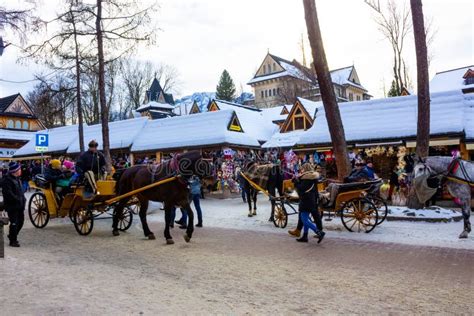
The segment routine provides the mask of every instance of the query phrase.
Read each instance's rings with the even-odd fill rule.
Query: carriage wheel
[[[138,214],[139,214],[140,207],[140,203],[139,199],[135,196],[134,196],[129,200],[128,205],[133,214],[137,215]]]
[[[50,216],[47,203],[46,198],[44,194],[40,192],[35,192],[31,197],[29,203],[28,212],[30,220],[35,228],[43,228],[49,223]]]
[[[84,236],[90,234],[93,228],[94,218],[91,210],[84,208],[80,208],[75,211],[73,215],[73,222],[76,230],[79,234]]]
[[[384,199],[379,196],[370,196],[371,201],[375,206],[377,210],[378,214],[378,218],[377,225],[379,225],[387,218],[388,212],[388,208],[387,204]]]
[[[133,216],[132,205],[128,206],[126,206],[123,210],[121,215],[118,218],[118,228],[120,231],[124,231],[128,230],[131,226],[133,221]]]
[[[354,198],[345,203],[342,207],[340,211],[341,220],[346,229],[352,232],[364,232],[369,233],[376,227],[378,219],[378,213],[376,208],[374,204],[369,200],[365,198]]]
[[[284,228],[287,226],[288,220],[288,215],[286,210],[283,204],[281,204],[275,203],[274,210],[274,217],[273,222],[276,227]]]

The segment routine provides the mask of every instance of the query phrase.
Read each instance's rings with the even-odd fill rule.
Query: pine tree
[[[234,83],[231,77],[227,71],[228,70],[224,70],[221,76],[218,84],[216,88],[216,98],[222,100],[228,101],[232,101],[233,100],[235,96],[236,88]]]
[[[394,80],[393,79],[390,90],[388,92],[388,97],[393,97],[400,96],[401,94],[401,92],[397,85],[396,81]]]

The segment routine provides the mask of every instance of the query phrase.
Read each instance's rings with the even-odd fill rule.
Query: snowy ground
[[[393,221],[386,221],[369,233],[352,233],[345,230],[339,218],[334,218],[331,222],[323,221],[323,225],[328,232],[327,238],[340,238],[367,241],[398,243],[413,245],[446,247],[464,249],[474,249],[474,233],[467,239],[461,240],[457,238],[463,228],[462,222],[439,222],[435,223],[425,222]],[[289,216],[287,229],[276,228],[272,222],[267,222],[270,214],[270,202],[262,195],[258,195],[257,216],[251,218],[247,217],[248,209],[240,198],[224,199],[226,200],[208,198],[201,201],[205,227],[228,228],[287,235],[287,230],[295,227],[297,223],[297,215]],[[152,203],[149,221],[154,222],[164,222],[163,212],[159,210],[159,203]],[[453,211],[445,209],[436,209],[425,211],[415,211],[419,214],[425,212],[426,217],[447,217]],[[406,209],[401,207],[390,207],[394,215],[401,216]]]

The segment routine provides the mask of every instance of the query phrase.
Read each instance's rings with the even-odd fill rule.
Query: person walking
[[[2,190],[5,209],[8,215],[10,223],[9,233],[8,237],[10,242],[9,245],[12,247],[20,247],[18,240],[18,236],[24,224],[24,212],[26,201],[20,179],[21,175],[21,165],[16,162],[10,162],[7,175],[2,178]]]
[[[197,217],[198,221],[195,227],[203,227],[202,210],[200,205],[201,189],[201,183],[200,178],[194,175],[189,181],[190,193],[191,199],[193,202],[197,213]],[[182,215],[180,219],[174,222],[180,225],[179,228],[186,229],[187,227],[187,221],[188,217],[185,211],[181,210]]]
[[[317,210],[318,207],[317,202],[317,180],[319,177],[318,173],[313,170],[311,164],[307,163],[302,165],[300,175],[293,180],[299,197],[299,209],[300,217],[303,223],[303,236],[297,239],[298,242],[308,242],[308,235],[309,229],[313,230],[316,234],[315,238],[318,238],[318,244],[322,241],[325,235],[323,231],[318,229],[314,223],[311,220],[309,216],[312,210]]]

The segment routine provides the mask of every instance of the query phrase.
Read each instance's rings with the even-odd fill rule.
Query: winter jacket
[[[2,191],[4,203],[5,210],[8,212],[13,211],[19,211],[23,212],[26,204],[26,199],[23,193],[21,182],[19,178],[9,174],[3,177],[1,182],[2,186]]]
[[[81,155],[78,160],[76,164],[76,168],[78,172],[82,174],[88,171],[92,171],[94,174],[101,173],[105,165],[105,159],[102,153],[97,151],[98,152],[93,152],[88,150]]]
[[[361,182],[366,181],[371,179],[369,173],[368,173],[366,168],[361,168],[363,169],[354,169],[348,177],[346,177],[344,182],[348,183],[355,182]]]
[[[374,169],[367,166],[365,166],[365,168],[363,169],[365,169],[367,174],[370,180],[371,179],[375,179],[375,173]]]
[[[318,193],[317,188],[317,179],[304,179],[300,177],[294,180],[295,187],[297,191],[299,198],[299,212],[310,212],[313,210],[317,209],[317,197]]]
[[[61,171],[62,170],[54,169],[49,166],[45,169],[45,173],[44,175],[46,180],[54,184],[55,184],[57,180],[66,178],[65,177]]]
[[[201,195],[201,184],[199,178],[193,178],[189,181],[190,189],[190,193],[194,195],[197,194]]]

